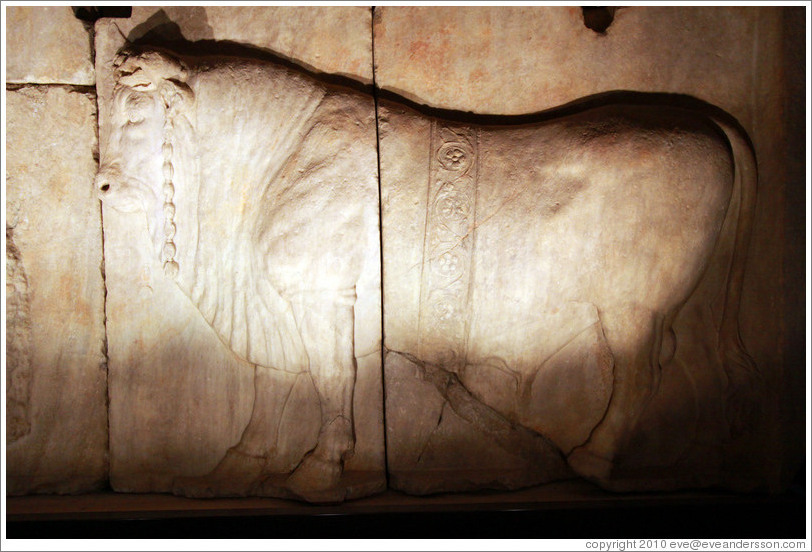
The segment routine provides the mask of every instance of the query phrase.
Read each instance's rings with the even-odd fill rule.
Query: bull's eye
[[[144,121],[150,108],[148,96],[132,94],[127,100],[125,106],[125,111],[127,118],[128,124],[137,124]]]
[[[136,124],[142,122],[145,118],[143,114],[137,111],[129,111],[128,114],[128,123],[132,124]]]

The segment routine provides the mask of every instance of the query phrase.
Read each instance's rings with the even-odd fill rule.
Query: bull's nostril
[[[100,187],[100,190],[103,192],[109,191],[110,185],[106,183]]]

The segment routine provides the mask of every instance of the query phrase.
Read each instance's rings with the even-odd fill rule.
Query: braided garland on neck
[[[174,279],[179,271],[179,266],[175,259],[177,251],[174,241],[176,226],[174,222],[175,212],[174,195],[175,191],[173,179],[174,169],[172,162],[173,148],[173,116],[172,109],[175,96],[172,91],[163,96],[166,109],[166,114],[163,132],[163,142],[162,146],[163,162],[162,170],[163,174],[163,190],[164,202],[163,206],[164,222],[164,242],[162,250],[163,268],[165,274],[169,277]]]

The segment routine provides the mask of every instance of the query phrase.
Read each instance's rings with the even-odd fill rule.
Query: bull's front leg
[[[287,481],[287,488],[303,498],[315,498],[314,493],[337,488],[342,474],[344,461],[352,454],[355,442],[353,424],[352,408],[356,371],[354,352],[354,317],[355,289],[299,293],[290,299],[305,348],[309,357],[309,370],[320,401],[321,417],[321,426],[317,444],[302,460]]]

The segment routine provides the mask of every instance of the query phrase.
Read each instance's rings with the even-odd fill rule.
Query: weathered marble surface
[[[801,210],[789,207],[783,200],[803,186],[803,171],[787,172],[796,157],[785,152],[802,138],[799,133],[787,135],[796,118],[778,115],[800,102],[801,95],[789,93],[788,85],[802,81],[802,33],[792,28],[801,14],[792,8],[759,6],[621,7],[603,36],[585,27],[581,7],[382,7],[375,12],[376,83],[384,90],[392,90],[420,104],[475,113],[524,114],[554,108],[593,94],[624,90],[687,94],[718,106],[734,116],[752,138],[759,163],[759,191],[749,258],[758,259],[747,268],[741,330],[748,349],[760,365],[769,366],[767,385],[783,394],[803,384],[803,373],[784,364],[804,347],[797,328],[803,327],[804,314],[793,290],[803,289],[802,270],[790,268],[803,248],[796,225]],[[801,405],[798,399],[763,406],[773,428],[786,427],[787,418],[801,419],[790,404]],[[798,437],[782,437],[780,429],[763,448],[769,450],[789,446]],[[778,459],[765,453],[761,460],[765,465]],[[790,338],[795,345],[784,347]]]
[[[115,490],[169,490],[193,496],[261,494],[294,497],[314,501],[337,501],[384,489],[380,349],[380,265],[374,107],[370,96],[327,86],[302,73],[264,61],[243,58],[183,57],[147,49],[118,56],[111,71],[116,86],[99,100],[107,115],[101,126],[101,164],[96,183],[104,204],[109,316],[112,478]],[[139,457],[165,462],[163,470],[142,467]],[[183,446],[192,430],[194,446]]]
[[[19,494],[43,492],[72,493],[85,492],[102,487],[106,480],[107,456],[107,434],[103,264],[100,209],[93,184],[95,172],[95,99],[92,94],[74,91],[66,87],[25,87],[7,91],[6,242],[6,365],[7,494]]]
[[[5,28],[6,81],[12,83],[59,83],[81,85],[93,85],[95,81],[90,33],[80,20],[76,19],[71,8],[67,6],[9,6],[6,10]]]

